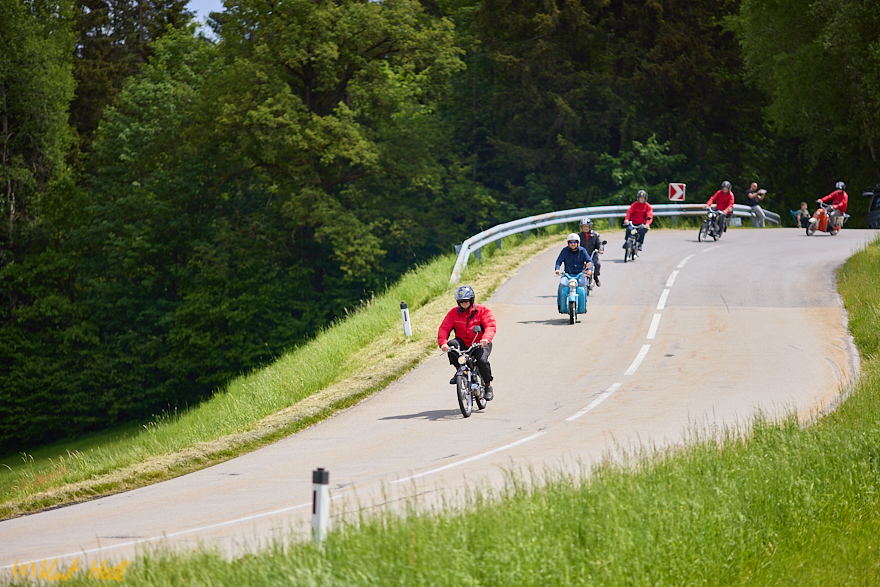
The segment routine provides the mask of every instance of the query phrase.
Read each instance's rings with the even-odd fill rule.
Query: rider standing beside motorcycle
[[[488,359],[492,349],[492,341],[496,332],[496,321],[492,312],[487,306],[475,304],[475,292],[469,285],[463,285],[456,289],[455,296],[457,307],[451,309],[443,319],[438,332],[438,344],[443,352],[447,353],[451,365],[457,368],[457,353],[449,352],[451,347],[467,349],[477,340],[482,348],[475,350],[473,356],[476,361],[478,370],[485,385],[485,399],[490,402],[494,396],[493,391],[491,369]],[[473,332],[473,326],[481,326],[482,332],[478,333]],[[448,340],[448,335],[454,331],[455,338]],[[449,382],[455,384],[455,376]]]
[[[631,204],[624,218],[624,225],[631,222],[635,225],[645,225],[642,227],[638,228],[638,250],[641,251],[646,232],[650,230],[650,226],[653,220],[653,210],[647,199],[647,194],[645,190],[639,190],[637,194],[637,200]],[[625,230],[624,235],[624,239],[626,242],[627,235]],[[625,241],[622,248],[626,248]]]
[[[832,210],[829,215],[830,219],[833,223],[837,223],[837,217],[840,217],[847,210],[848,195],[845,191],[845,184],[842,182],[836,182],[836,190],[823,198],[815,201],[818,203],[831,203]]]
[[[592,230],[593,224],[592,220],[588,217],[581,218],[581,233],[578,235],[581,245],[587,253],[588,258],[592,259],[593,252],[597,250],[600,255],[604,253],[604,246],[598,233]],[[593,273],[596,286],[601,287],[599,276],[600,275],[601,265],[598,255],[594,262],[594,269]]]
[[[732,214],[734,202],[734,195],[731,189],[731,185],[729,181],[724,181],[721,185],[721,187],[709,200],[706,205],[709,207],[714,203],[718,211],[724,214],[720,216],[721,224],[720,228],[721,232],[726,232],[727,220]]]

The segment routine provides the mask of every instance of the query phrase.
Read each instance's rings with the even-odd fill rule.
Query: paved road
[[[744,423],[758,410],[773,414],[796,410],[804,417],[828,408],[858,368],[858,358],[845,329],[845,315],[835,288],[835,268],[877,233],[854,230],[810,237],[792,229],[730,231],[717,243],[696,243],[696,232],[660,231],[649,233],[643,256],[624,265],[617,234],[604,255],[603,286],[595,290],[580,324],[571,325],[555,310],[553,262],[562,242],[530,261],[488,301],[500,324],[492,359],[497,397],[486,410],[464,420],[458,410],[449,366],[440,353],[373,397],[323,423],[243,457],[151,487],[0,523],[0,569],[17,562],[61,558],[129,560],[137,550],[161,544],[183,547],[206,541],[236,553],[253,548],[275,536],[307,531],[311,513],[311,470],[320,466],[330,470],[333,517],[373,506],[416,499],[426,507],[461,498],[466,488],[497,489],[508,471],[543,470],[545,466],[576,472],[606,456],[619,457],[622,451],[681,442],[692,430]]]

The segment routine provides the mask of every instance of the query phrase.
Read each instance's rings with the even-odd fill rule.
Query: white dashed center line
[[[586,407],[573,415],[567,418],[566,421],[573,421],[587,413],[596,407],[600,404],[618,389],[621,387],[622,383],[615,383],[604,392]]]
[[[624,374],[625,375],[631,375],[635,373],[641,363],[644,359],[650,349],[651,345],[643,345],[640,351],[636,357],[633,362]]]
[[[665,306],[668,296],[670,292],[670,289],[664,289],[661,295],[658,303],[656,309],[659,310],[664,310]]]
[[[661,314],[654,314],[653,318],[648,332],[647,339],[654,339],[656,334],[659,323],[661,318]]]

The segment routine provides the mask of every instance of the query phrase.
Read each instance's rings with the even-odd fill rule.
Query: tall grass
[[[142,557],[125,574],[130,585],[593,585],[625,586],[636,585],[880,585],[880,322],[880,240],[851,258],[840,273],[840,289],[850,315],[852,333],[863,356],[863,376],[836,412],[805,426],[793,415],[778,422],[757,417],[747,429],[695,433],[694,441],[684,447],[630,456],[625,466],[606,463],[584,478],[545,471],[543,484],[526,483],[513,475],[499,497],[475,492],[464,511],[435,514],[415,511],[362,517],[357,524],[332,531],[322,551],[307,544],[278,544],[260,555],[231,560],[206,548],[190,554],[152,554]],[[88,582],[80,576],[72,584]]]

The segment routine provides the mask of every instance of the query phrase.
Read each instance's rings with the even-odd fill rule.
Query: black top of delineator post
[[[325,485],[329,484],[329,471],[322,468],[318,468],[317,470],[313,471],[313,483]]]
[[[402,301],[400,305],[400,307],[403,311],[403,309],[407,309],[408,307],[406,303],[407,302]]]

